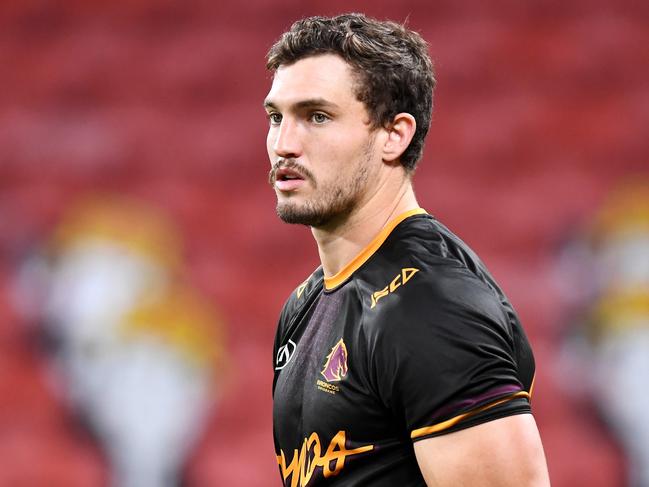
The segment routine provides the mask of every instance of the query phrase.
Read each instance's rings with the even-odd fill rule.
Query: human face
[[[276,72],[265,105],[269,120],[267,149],[271,165],[269,180],[277,195],[277,213],[283,221],[318,227],[330,226],[344,221],[362,202],[367,192],[367,186],[378,164],[374,141],[375,137],[366,108],[363,103],[357,100],[353,90],[355,81],[350,66],[337,55],[328,54],[304,58],[292,64],[280,67]]]

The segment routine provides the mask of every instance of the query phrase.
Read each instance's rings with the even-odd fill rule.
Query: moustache
[[[270,185],[274,186],[276,179],[276,174],[278,170],[283,169],[290,169],[298,173],[302,178],[311,180],[311,181],[315,182],[313,175],[307,168],[298,163],[293,159],[279,159],[272,167],[269,173],[268,180]]]

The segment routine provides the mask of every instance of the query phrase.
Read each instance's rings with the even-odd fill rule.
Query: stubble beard
[[[317,228],[326,227],[345,220],[355,209],[361,199],[368,177],[368,169],[370,161],[371,143],[365,150],[363,162],[359,166],[351,181],[336,179],[323,185],[318,185],[314,178],[309,178],[314,190],[314,196],[300,204],[293,201],[289,198],[283,201],[278,201],[276,212],[280,219],[286,223],[304,225]]]

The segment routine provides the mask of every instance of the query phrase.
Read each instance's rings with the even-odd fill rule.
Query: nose
[[[300,157],[302,150],[299,134],[299,128],[296,122],[288,117],[284,117],[278,126],[269,132],[269,140],[272,144],[272,149],[276,156],[284,158],[296,158]]]

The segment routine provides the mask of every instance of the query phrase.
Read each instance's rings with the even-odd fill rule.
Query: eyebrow
[[[334,103],[323,98],[312,98],[310,99],[302,100],[293,104],[291,108],[296,110],[305,109],[321,108],[326,109],[337,109],[340,107]],[[270,108],[277,109],[276,104],[272,100],[266,99],[264,102],[264,106],[266,109]]]

